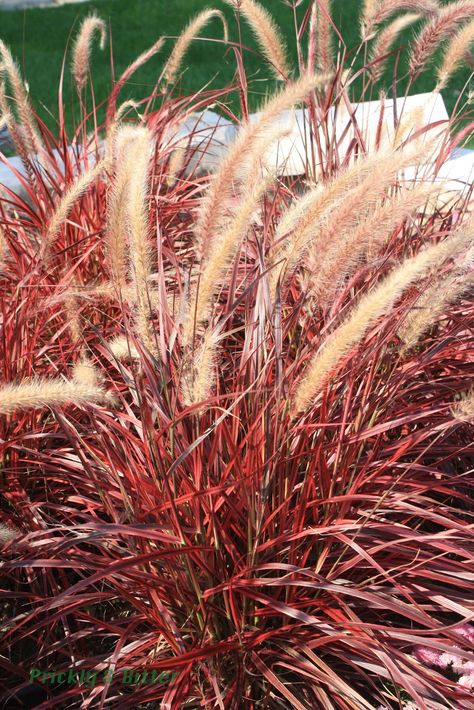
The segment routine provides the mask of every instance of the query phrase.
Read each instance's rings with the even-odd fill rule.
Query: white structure
[[[449,138],[449,116],[440,93],[426,93],[395,100],[387,99],[382,106],[380,101],[365,102],[346,108],[331,109],[328,124],[328,134],[337,141],[339,154],[343,156],[349,152],[358,130],[370,154],[375,149],[377,141],[382,145],[393,141],[395,134],[395,125],[398,125],[399,140],[409,138],[413,123],[430,129],[425,135],[441,146]],[[187,171],[213,172],[223,155],[238,133],[239,127],[214,112],[207,110],[201,114],[191,114],[170,139],[170,146],[188,151]],[[265,164],[280,176],[296,176],[308,174],[316,180],[319,166],[315,165],[317,175],[311,175],[311,166],[307,165],[308,147],[311,136],[311,126],[306,109],[283,112],[274,124],[288,130],[287,135],[275,142],[266,155]],[[441,166],[436,179],[445,184],[447,192],[462,192],[473,185],[474,173],[474,151],[463,149],[454,151],[450,159]],[[424,171],[419,168],[404,171],[404,180],[408,182],[422,176]],[[257,113],[250,116],[250,121],[256,121],[261,114]],[[426,173],[432,175],[431,166],[426,165]],[[324,139],[321,131],[322,144],[324,147]]]
[[[84,2],[84,0],[0,0],[0,10],[7,10],[26,9],[36,7],[52,7],[66,4]]]
[[[394,100],[386,100],[382,109],[381,101],[365,102],[351,106],[350,112],[345,106],[331,109],[327,128],[329,136],[337,141],[339,155],[343,156],[351,149],[351,145],[359,130],[369,154],[375,150],[378,135],[381,144],[393,141],[395,134],[395,125]],[[283,113],[279,121],[283,124],[291,124],[291,135],[280,140],[267,157],[267,162],[272,167],[276,165],[278,175],[291,176],[305,174],[307,170],[307,147],[310,137],[310,124],[306,109]],[[398,98],[396,107],[399,121],[401,116],[400,130],[408,138],[408,132],[403,129],[404,119],[416,116],[421,125],[440,124],[436,130],[440,138],[446,135],[449,118],[441,94],[428,93],[408,97],[404,100]],[[322,144],[324,147],[324,136],[320,130]],[[254,119],[260,114],[255,114]]]
[[[332,109],[328,129],[338,141],[340,154],[344,155],[349,149],[358,129],[370,152],[374,149],[377,136],[382,143],[392,141],[395,135],[394,108],[400,121],[399,134],[408,137],[413,121],[422,126],[430,126],[429,135],[439,138],[440,143],[448,138],[449,118],[441,94],[428,93],[397,100],[396,108],[393,100],[386,100],[383,109],[379,101],[367,102],[352,106],[350,110]],[[213,172],[225,152],[237,136],[240,127],[212,111],[208,110],[192,114],[171,133],[167,140],[171,150],[177,149],[186,153],[187,166],[186,171]],[[289,132],[271,147],[266,157],[266,164],[280,176],[300,176],[308,173],[306,161],[308,140],[310,135],[310,125],[306,109],[284,112],[276,121],[276,126],[281,125]],[[448,192],[462,192],[473,185],[474,174],[474,150],[457,150],[442,166],[437,176]],[[0,189],[2,184],[14,192],[21,192],[21,183],[14,171],[24,176],[25,171],[20,159],[14,157],[0,161]],[[404,171],[404,179],[409,182],[422,175],[424,170],[419,168]],[[250,116],[251,122],[258,119],[259,113]],[[41,165],[39,157],[34,157],[35,163]],[[317,178],[318,166],[316,166],[316,175],[310,177]]]

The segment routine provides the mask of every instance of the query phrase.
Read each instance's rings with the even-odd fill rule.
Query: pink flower
[[[442,653],[440,657],[440,664],[442,668],[446,668],[451,665],[454,671],[460,671],[464,669],[464,662],[463,658],[459,655],[454,653]],[[457,646],[453,648],[457,650]]]
[[[459,678],[458,683],[462,687],[470,689],[474,689],[474,675],[464,675]]]
[[[440,651],[423,646],[416,646],[413,651],[413,654],[420,662],[429,666],[438,666],[438,667],[442,665],[440,659],[442,654]]]
[[[464,638],[470,642],[474,644],[474,626],[470,624],[464,624],[456,629],[456,633],[457,633]]]

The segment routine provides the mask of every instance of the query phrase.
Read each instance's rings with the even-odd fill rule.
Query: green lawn
[[[1,30],[0,36],[11,49],[18,61],[29,84],[32,97],[41,115],[51,126],[53,119],[48,114],[57,115],[57,92],[62,62],[67,44],[78,27],[80,19],[93,9],[111,24],[113,43],[113,59],[116,74],[120,73],[139,53],[149,46],[161,35],[176,36],[194,14],[209,6],[221,7],[231,20],[231,36],[237,37],[231,11],[219,0],[101,0],[50,9],[35,9],[0,13]],[[225,86],[231,79],[235,70],[234,55],[220,43],[198,41],[193,44],[187,56],[187,68],[182,81],[183,92],[198,90],[210,81],[212,87]],[[123,98],[146,96],[154,85],[161,65],[172,45],[170,38],[163,51],[136,73],[133,82],[123,94]],[[356,47],[358,43],[358,17],[359,0],[334,1],[334,15],[348,47]],[[108,48],[104,53],[95,48],[92,63],[97,101],[105,98],[110,88],[110,57]],[[245,63],[251,78],[252,107],[257,107],[260,94],[268,93],[268,83],[260,81],[268,76],[265,66],[256,54],[247,53]],[[292,11],[279,0],[261,0],[271,10],[286,36],[293,55],[295,46]],[[73,95],[69,73],[67,69],[64,95],[69,117],[72,116]],[[434,87],[434,79],[427,74],[418,81],[416,90],[427,91]],[[214,20],[205,31],[208,36],[222,38],[222,29],[218,20]],[[452,87],[444,95],[449,108],[453,107],[457,94]],[[468,70],[462,72],[454,84],[459,87],[468,79]],[[255,49],[255,43],[247,31],[243,40]],[[305,1],[299,9],[303,10],[308,5]]]

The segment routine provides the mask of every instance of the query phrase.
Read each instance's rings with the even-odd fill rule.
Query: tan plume
[[[317,251],[328,249],[330,245],[324,237],[324,230],[328,228],[335,214],[340,219],[354,217],[356,209],[368,210],[379,202],[381,192],[395,182],[399,173],[402,169],[426,159],[430,149],[429,141],[424,145],[415,142],[402,150],[384,149],[358,161],[348,168],[336,175],[334,179],[325,185],[318,185],[297,201],[286,211],[276,229],[271,257],[270,290],[273,298],[278,281],[287,277],[313,246]]]
[[[79,384],[90,386],[102,385],[103,378],[100,372],[93,364],[87,355],[83,355],[81,359],[76,363],[73,369],[73,381]]]
[[[331,20],[331,0],[317,0],[315,7],[317,7],[316,27],[317,45],[317,67],[322,73],[328,75],[334,71],[333,44],[333,28]]]
[[[182,145],[177,145],[171,153],[168,165],[166,182],[169,187],[175,185],[186,164],[188,157],[188,150]]]
[[[460,279],[459,275],[450,275],[435,281],[433,285],[426,289],[416,301],[404,322],[399,332],[399,336],[403,342],[405,351],[416,346],[422,337],[432,326],[436,324],[446,311],[447,307],[455,302],[474,286],[474,276],[468,275]]]
[[[108,347],[113,355],[117,360],[138,359],[140,358],[140,353],[132,342],[125,336],[118,336],[108,343]]]
[[[260,200],[273,179],[272,175],[267,175],[254,183],[253,187],[245,194],[228,226],[216,237],[212,251],[204,264],[201,276],[196,289],[191,299],[189,311],[183,327],[183,339],[185,343],[189,343],[192,337],[194,326],[199,327],[209,316],[213,296],[219,285],[220,277],[236,253],[249,226],[253,214]]]
[[[409,62],[410,73],[413,77],[422,70],[433,56],[442,42],[454,36],[461,25],[467,21],[471,20],[474,14],[474,0],[458,0],[439,9],[432,19],[424,26],[413,44]]]
[[[271,127],[255,140],[254,148],[246,160],[245,174],[249,188],[244,185],[237,199],[237,204],[229,215],[226,224],[216,231],[209,254],[203,261],[201,276],[198,283],[191,293],[189,310],[183,326],[183,342],[189,343],[195,326],[199,327],[209,316],[213,296],[218,288],[221,276],[237,252],[243,238],[252,221],[253,216],[261,198],[275,178],[276,165],[266,165],[266,152],[269,146],[280,139],[290,131],[290,125],[278,124]]]
[[[327,337],[311,360],[306,372],[296,385],[292,406],[293,416],[304,411],[314,400],[324,386],[329,376],[336,371],[344,357],[348,355],[353,348],[359,346],[368,329],[377,319],[391,310],[395,302],[403,293],[405,289],[456,254],[472,237],[464,235],[456,235],[437,244],[429,246],[413,257],[406,259],[374,288],[362,297],[345,320],[332,334]]]
[[[358,264],[367,259],[381,248],[408,217],[425,208],[428,201],[440,193],[440,185],[421,182],[411,188],[403,188],[400,193],[385,199],[383,203],[371,205],[364,218],[351,218],[351,214],[347,214],[345,221],[330,225],[330,229],[321,238],[330,245],[323,254],[317,255],[310,251],[307,266],[311,274],[309,290],[320,306],[326,306],[334,296],[345,279],[353,273]]]
[[[474,287],[474,276],[472,269],[474,262],[474,245],[468,251],[462,260],[448,273],[434,278],[432,284],[421,293],[404,319],[397,333],[404,345],[403,349],[404,353],[417,345],[429,328],[438,322],[451,304],[455,303]],[[474,221],[472,218],[458,229],[467,232],[472,231],[474,227]]]
[[[111,403],[113,399],[112,395],[99,385],[93,384],[87,384],[64,380],[60,378],[50,378],[48,379],[35,379],[17,384],[8,384],[0,387],[0,414],[9,414],[18,411],[48,407],[58,407],[70,404],[84,406],[93,403]]]
[[[0,522],[0,546],[5,544],[5,543],[15,539],[20,533],[16,530],[11,527],[4,524]]]
[[[381,0],[364,0],[361,15],[361,34],[363,39],[367,39],[370,38],[370,34],[373,29],[375,23],[374,18],[376,17],[377,11],[381,3]]]
[[[184,403],[189,406],[204,401],[209,395],[213,387],[217,353],[218,333],[214,330],[208,329],[205,334],[200,345],[196,349],[192,355],[188,366],[183,373],[183,381],[182,390]]]
[[[128,166],[128,180],[126,196],[129,244],[130,277],[135,290],[135,297],[137,328],[143,342],[151,353],[157,357],[157,350],[153,334],[151,301],[148,289],[148,284],[151,274],[151,264],[150,227],[148,217],[148,191],[150,175],[150,164],[152,148],[152,141],[151,132],[145,126],[131,128],[127,127],[121,129],[122,135],[125,130],[130,138],[127,160]]]
[[[90,65],[90,57],[93,37],[95,32],[99,33],[100,41],[100,48],[104,50],[106,38],[106,26],[103,20],[94,13],[84,19],[79,30],[73,49],[72,71],[77,90],[80,94],[85,86]]]
[[[163,75],[166,83],[171,85],[175,82],[185,54],[190,44],[200,33],[203,28],[208,24],[211,19],[217,17],[221,20],[224,31],[224,41],[228,42],[228,31],[226,19],[222,12],[216,9],[206,9],[191,20],[174,45],[173,49],[163,71]]]
[[[51,248],[65,222],[78,199],[87,191],[99,176],[103,170],[105,165],[105,160],[100,160],[94,167],[80,175],[68,188],[63,194],[52,216],[51,216],[42,247],[42,254],[43,258],[47,259]]]
[[[64,298],[65,317],[68,325],[68,329],[72,340],[76,346],[80,343],[82,336],[82,331],[80,321],[80,315],[79,306],[76,298],[71,293],[67,293]]]
[[[369,59],[369,64],[371,64],[371,75],[374,82],[378,81],[384,72],[386,66],[388,53],[401,32],[421,18],[421,14],[410,13],[399,17],[394,20],[377,34]]]
[[[19,138],[24,142],[24,149],[27,154],[32,153],[36,153],[43,148],[43,144],[35,124],[33,116],[33,111],[18,67],[12,56],[10,51],[3,41],[0,40],[0,56],[1,62],[0,69],[1,73],[7,77],[12,89],[17,113],[22,129],[22,133]]]
[[[0,110],[2,114],[2,123],[5,125],[12,140],[16,151],[22,162],[27,177],[31,185],[33,185],[35,178],[30,157],[31,153],[31,141],[25,140],[25,132],[15,119],[14,115],[11,111],[7,100],[5,84],[2,80],[0,83]]]
[[[113,170],[108,186],[105,239],[105,252],[112,282],[116,289],[122,290],[126,288],[128,264],[127,255],[128,229],[127,213],[128,209],[128,197],[127,193],[130,179],[130,173],[133,168],[132,162],[129,158],[130,147],[135,137],[135,128],[126,126],[120,129],[120,124],[115,123],[109,134],[107,151]]]
[[[439,3],[435,0],[379,0],[375,2],[371,0],[367,0],[364,7],[361,20],[361,26],[362,38],[365,40],[371,39],[377,26],[381,24],[395,13],[401,11],[410,11],[430,17],[435,17],[439,11]]]
[[[440,91],[445,88],[449,80],[461,65],[466,54],[469,50],[474,41],[474,20],[470,22],[455,35],[444,54],[442,63],[437,72],[438,83],[435,90]]]
[[[451,411],[454,418],[455,419],[461,422],[465,422],[467,423],[474,422],[474,389],[468,393],[461,398],[453,407]]]
[[[265,57],[271,65],[275,77],[279,80],[285,80],[290,76],[290,71],[286,57],[287,50],[279,30],[272,17],[268,11],[264,9],[262,5],[254,0],[239,0],[238,7],[240,12],[246,19],[254,34]],[[229,4],[235,8],[234,0],[223,0]]]
[[[255,121],[244,124],[237,138],[222,159],[218,169],[213,176],[205,196],[202,201],[195,230],[196,250],[199,256],[205,257],[211,249],[214,236],[221,227],[222,229],[227,202],[235,189],[236,179],[242,184],[248,183],[246,169],[251,164],[253,159],[248,157],[262,151],[265,145],[265,135],[271,128],[272,123],[281,113],[290,108],[303,99],[322,82],[321,77],[312,76],[303,76],[294,83],[289,84],[279,93],[268,101]]]

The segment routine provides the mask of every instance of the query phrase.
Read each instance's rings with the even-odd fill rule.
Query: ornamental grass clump
[[[95,15],[86,19],[72,50],[74,93],[83,120],[70,137],[60,110],[57,136],[37,116],[9,50],[0,44],[3,77],[14,91],[0,90],[1,119],[12,129],[24,165],[19,190],[0,193],[0,591],[0,685],[3,702],[41,692],[40,708],[178,708],[345,710],[473,708],[473,530],[472,521],[474,330],[474,231],[472,187],[455,189],[439,177],[452,151],[470,131],[462,116],[432,124],[421,107],[406,111],[404,96],[389,110],[386,58],[404,24],[420,23],[415,40],[403,49],[412,69],[408,87],[438,41],[447,41],[433,83],[451,80],[447,57],[456,65],[470,46],[470,2],[365,2],[360,49],[344,47],[329,2],[289,1],[289,20],[297,20],[298,68],[291,66],[277,26],[256,0],[228,0],[224,14],[211,8],[191,21],[175,44],[161,37],[114,81],[102,126],[95,108],[89,59],[93,34],[104,38],[104,24]],[[224,25],[223,54],[237,60],[233,86],[182,96],[178,90],[181,61],[191,40],[216,18]],[[244,75],[245,51],[259,51],[274,90],[255,117],[248,116],[250,78]],[[119,103],[120,92],[136,70],[161,51],[163,59],[154,91],[148,99]],[[235,125],[234,141],[223,146],[217,129],[203,141],[197,115],[212,107]],[[297,145],[304,154],[299,175],[279,157],[294,133],[295,115],[305,124]],[[375,81],[384,83],[374,127],[360,122],[355,103],[376,94]],[[238,23],[251,23],[257,44],[244,50]],[[357,93],[354,51],[363,62],[363,95]],[[243,107],[237,120],[234,99]]]

